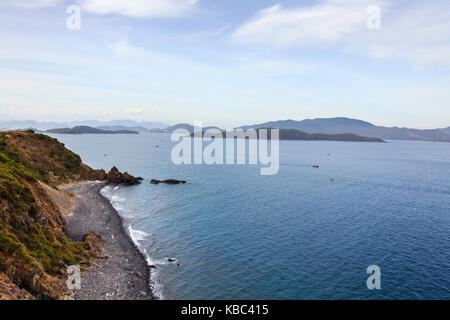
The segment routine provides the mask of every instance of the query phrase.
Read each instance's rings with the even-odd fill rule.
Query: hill
[[[242,126],[243,129],[254,128],[265,128],[296,129],[307,133],[338,134],[349,133],[367,137],[374,137],[389,140],[413,140],[436,141],[450,142],[450,135],[447,134],[437,129],[424,130],[404,128],[376,126],[368,122],[360,120],[340,117],[341,118],[328,118],[308,119],[299,121],[293,120],[287,120],[275,121],[252,125]]]
[[[46,131],[47,133],[66,134],[139,134],[139,132],[130,130],[104,130],[87,126],[75,126],[77,127],[69,128],[61,128],[51,129]]]
[[[36,134],[31,131],[26,132],[10,131],[0,133],[0,298],[38,298],[63,299],[69,295],[66,284],[67,275],[66,270],[67,266],[77,264],[85,265],[91,263],[98,255],[102,240],[96,234],[86,234],[82,242],[72,242],[68,241],[65,217],[52,194],[65,198],[71,198],[69,194],[58,190],[57,185],[84,180],[113,180],[138,183],[137,179],[125,173],[121,174],[115,167],[107,176],[104,170],[94,170],[82,162],[79,156],[67,149],[55,139],[43,134]]]
[[[450,127],[446,127],[448,128],[438,129],[445,134],[450,135]]]
[[[316,133],[312,134],[306,133],[302,131],[293,129],[280,129],[279,136],[280,140],[303,140],[318,141],[322,140],[327,141],[336,141],[359,142],[386,142],[383,140],[378,138],[368,137],[359,136],[354,134],[332,134],[334,135]]]
[[[322,134],[309,134],[302,131],[297,130],[293,129],[279,129],[279,140],[290,140],[313,141],[334,141],[357,142],[386,142],[383,140],[378,138],[364,137],[353,134],[338,134],[334,135]],[[267,129],[267,138],[271,139],[270,128],[256,128],[257,136],[259,138],[259,129]],[[225,136],[225,131],[221,131],[224,138]],[[193,136],[193,134],[190,135]]]
[[[195,132],[194,131],[194,126],[186,123],[181,123],[162,129],[154,129],[150,130],[150,132],[157,133],[171,133],[176,130],[179,129],[184,129],[191,133]],[[206,130],[212,128],[221,130],[220,128],[216,127],[206,127],[201,129]]]
[[[101,126],[97,127],[97,129],[111,131],[134,131],[140,133],[145,133],[150,132],[150,129],[145,128],[140,126],[135,127],[131,127],[118,125],[113,125],[115,126]]]

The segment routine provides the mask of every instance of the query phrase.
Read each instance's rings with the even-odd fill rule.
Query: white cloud
[[[143,18],[174,18],[184,16],[196,8],[198,0],[73,0],[77,3],[85,10],[89,12],[103,15],[108,14],[118,14],[128,16]],[[28,8],[53,7],[64,3],[64,0],[0,0],[0,4],[4,5]]]
[[[110,14],[112,13],[136,17],[166,18],[175,17],[180,17],[185,15],[194,9],[198,1],[199,0],[78,0],[84,10],[99,14]]]
[[[450,2],[442,0],[412,3],[407,1],[389,2],[385,0],[324,0],[315,5],[292,8],[285,8],[279,4],[260,11],[251,19],[236,29],[231,35],[231,39],[238,43],[279,49],[294,47],[305,47],[330,46],[334,49],[360,53],[376,59],[396,58],[407,61],[417,68],[421,68],[434,65],[444,69],[450,69]],[[366,26],[368,15],[366,10],[369,5],[378,5],[381,9],[381,30],[369,30]]]
[[[278,4],[260,11],[252,19],[241,26],[233,33],[232,37],[236,42],[269,45],[277,47],[288,47],[298,45],[305,45],[335,42],[354,33],[365,29],[367,16],[366,11],[369,2],[365,0],[353,1],[346,1],[328,0],[317,5],[306,7],[291,8],[287,9]],[[371,1],[376,3],[380,1]]]
[[[114,43],[108,43],[107,45],[115,54],[123,56],[135,56],[144,55],[147,53],[143,49],[136,47],[132,45],[128,42],[128,38],[126,35],[123,39]]]
[[[222,34],[227,30],[231,28],[231,25],[227,25],[220,28],[213,30],[190,33],[183,35],[183,39],[190,41],[194,41],[206,38],[212,37],[216,37]]]
[[[136,115],[141,114],[145,111],[144,108],[129,108],[131,109],[127,109],[123,111],[124,114],[131,115]]]
[[[64,1],[60,0],[0,0],[0,4],[20,7],[27,8],[33,8],[52,7],[62,3]]]

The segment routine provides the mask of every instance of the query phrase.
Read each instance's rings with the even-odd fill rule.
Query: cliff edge
[[[0,132],[0,298],[9,299],[27,299],[31,298],[46,299],[70,299],[74,293],[67,289],[66,281],[67,277],[66,270],[69,265],[88,265],[94,262],[100,253],[102,241],[96,234],[87,234],[82,241],[74,242],[69,241],[65,217],[57,203],[53,199],[49,187],[58,191],[58,185],[88,180],[108,180],[108,174],[103,170],[95,170],[82,163],[79,156],[65,148],[64,144],[46,135],[29,132]],[[118,182],[123,181],[130,184],[139,183],[138,179],[126,174],[121,174],[116,168],[111,176],[119,177]],[[121,179],[121,175],[126,177]]]

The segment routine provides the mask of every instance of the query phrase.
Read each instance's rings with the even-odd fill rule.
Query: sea
[[[101,191],[124,219],[126,229],[152,266],[150,285],[156,296],[163,299],[450,299],[450,142],[390,141],[382,143],[310,141],[280,141],[280,166],[277,175],[261,176],[259,165],[176,165],[171,160],[171,151],[175,144],[168,134],[150,133],[135,135],[52,135],[81,157],[91,167],[109,169],[113,166],[145,179],[142,184],[135,186],[107,186]],[[149,184],[150,179],[169,179],[187,180],[185,185]],[[370,286],[376,275],[379,287]],[[373,266],[378,267],[377,275],[373,273]],[[177,262],[168,262],[173,257]]]

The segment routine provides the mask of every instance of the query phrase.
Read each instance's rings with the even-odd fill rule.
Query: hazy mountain
[[[347,133],[341,134],[332,134],[310,133],[306,133],[302,131],[294,129],[279,129],[279,140],[293,140],[316,141],[335,141],[358,142],[385,142],[384,140],[377,138],[365,137]],[[255,130],[258,138],[260,134],[259,131],[265,128],[259,128]],[[271,132],[269,129],[267,132],[267,138],[271,140]],[[226,132],[221,129],[223,138],[227,137],[226,136]],[[192,132],[191,136],[195,135]],[[206,129],[202,132],[204,132],[208,129]]]
[[[406,128],[376,126],[368,122],[354,119],[344,118],[319,118],[317,119],[309,119],[300,121],[292,120],[273,121],[260,124],[246,126],[240,127],[244,129],[253,128],[269,128],[292,129],[303,131],[307,133],[337,134],[346,133],[350,133],[366,137],[373,137],[390,140],[412,140],[441,141],[450,142],[450,135],[438,129],[423,130]]]
[[[191,133],[195,132],[194,131],[194,126],[191,125],[186,123],[179,123],[181,124],[177,124],[164,129],[154,129],[150,130],[150,132],[159,133],[171,133],[176,130],[179,129],[184,129]],[[214,128],[214,129],[223,130],[217,127],[204,127],[206,128],[202,128],[202,130],[206,130]]]
[[[33,128],[41,130],[44,130],[59,127],[57,126],[61,127],[64,125],[53,122],[43,122],[41,123],[36,121],[30,120],[13,120],[9,121],[0,121],[0,129],[13,130],[27,128]]]
[[[376,126],[368,122],[360,120],[341,117],[339,118],[328,118],[308,119],[299,121],[293,120],[286,120],[274,121],[258,124],[240,127],[244,129],[253,128],[269,128],[292,129],[298,130],[308,133],[317,133],[333,135],[345,133],[349,133],[364,137],[374,137],[389,140],[410,140],[441,141],[450,142],[450,128],[424,130],[407,128]],[[34,128],[40,130],[45,130],[57,128],[69,128],[79,126],[84,126],[97,127],[102,130],[126,130],[142,132],[157,132],[170,133],[177,129],[182,128],[187,130],[192,133],[194,129],[192,125],[184,123],[177,124],[173,126],[169,126],[163,123],[153,122],[138,122],[131,120],[117,120],[105,122],[94,120],[79,121],[62,123],[52,122],[22,121],[16,121],[0,121],[0,129],[17,129]],[[203,128],[205,130],[213,127]]]
[[[194,127],[192,125],[185,123],[181,123],[165,128],[159,128],[151,129],[150,132],[159,133],[171,133],[177,129],[185,129],[190,132],[192,132],[194,131]]]
[[[126,130],[118,130],[114,131],[110,130],[103,130],[96,128],[95,128],[88,126],[75,126],[77,127],[69,128],[61,128],[51,129],[44,132],[50,133],[63,134],[138,134],[140,133],[136,131]]]
[[[450,135],[450,127],[446,127],[448,128],[438,129],[445,134]]]
[[[113,131],[122,130],[127,130],[136,131],[140,133],[145,133],[150,132],[151,129],[148,129],[141,126],[136,127],[128,126],[114,125],[116,126],[101,126],[97,127],[97,129]]]
[[[111,126],[134,127],[142,127],[146,129],[162,128],[166,128],[169,126],[163,123],[157,122],[139,122],[132,120],[118,120],[108,121],[104,122],[95,120],[90,120],[67,122],[39,122],[31,120],[12,120],[10,121],[0,121],[0,129],[5,129],[9,130],[25,128],[35,128],[39,130],[45,130],[57,128],[71,128],[77,126],[88,126],[92,127]]]

